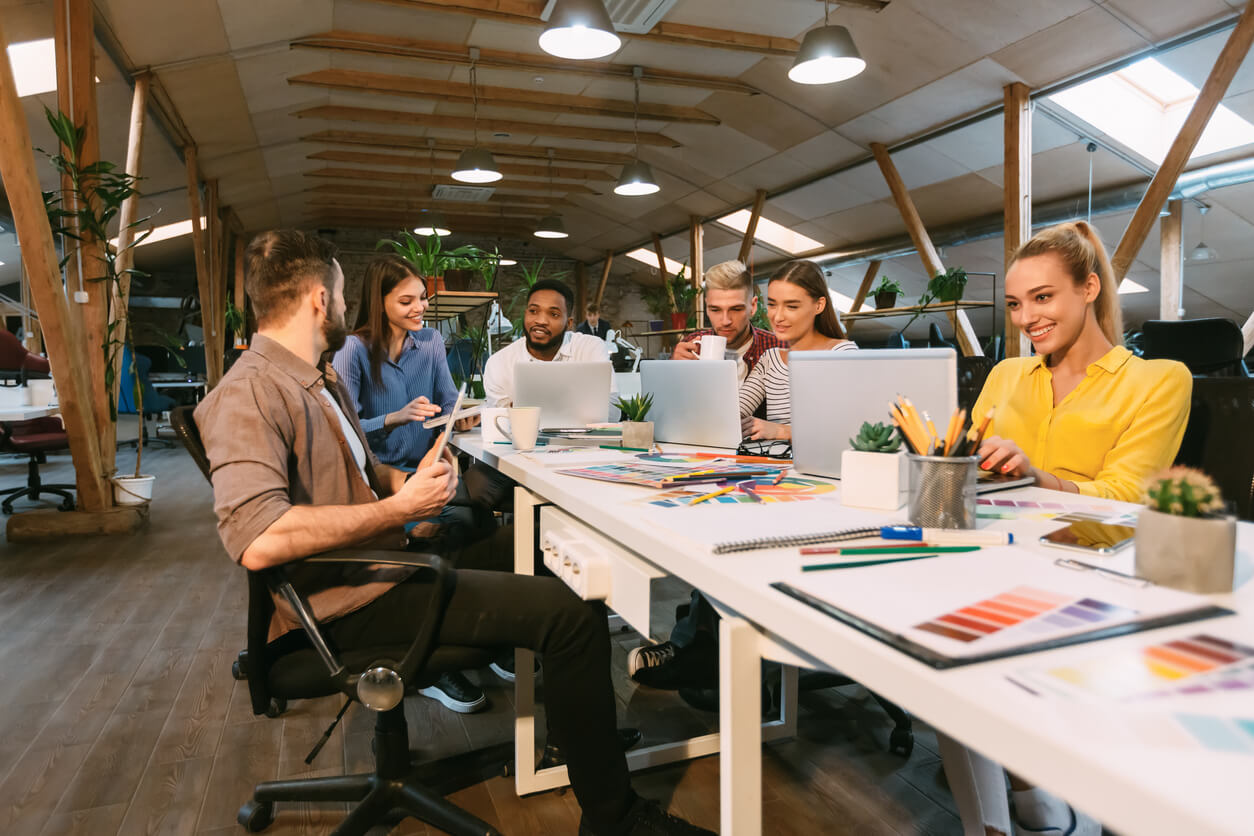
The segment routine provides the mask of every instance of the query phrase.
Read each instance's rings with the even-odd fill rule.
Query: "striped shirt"
[[[419,396],[424,396],[447,412],[456,400],[456,390],[448,366],[443,339],[437,331],[428,327],[408,333],[395,362],[385,355],[380,366],[380,382],[376,383],[371,375],[368,345],[360,338],[351,334],[331,362],[350,396],[371,449],[383,463],[399,467],[414,468],[431,447],[436,430],[424,428],[421,422],[410,422],[389,430],[383,425],[387,414],[398,410]]]
[[[788,366],[782,349],[774,348],[765,352],[741,386],[739,396],[741,417],[752,416],[762,403],[766,402],[766,420],[774,423],[791,424],[790,388]],[[832,351],[857,350],[857,345],[851,341],[846,341],[833,346]]]

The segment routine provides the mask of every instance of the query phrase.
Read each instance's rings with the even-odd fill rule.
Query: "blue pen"
[[[941,545],[1006,545],[1014,543],[1014,535],[1008,532],[984,530],[948,529],[927,528],[911,526],[885,526],[880,529],[880,536],[884,539],[926,542]]]

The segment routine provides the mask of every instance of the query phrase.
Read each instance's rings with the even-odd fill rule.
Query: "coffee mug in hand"
[[[540,420],[540,407],[511,407],[508,411],[508,416],[497,416],[494,420],[495,428],[512,442],[514,449],[521,451],[528,451],[534,449],[538,437]],[[508,421],[509,428],[502,426],[502,419]]]
[[[700,343],[699,360],[723,360],[725,354],[727,341],[725,337],[709,334],[700,337]]]

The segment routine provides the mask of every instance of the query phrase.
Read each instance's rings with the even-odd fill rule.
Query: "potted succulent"
[[[1159,585],[1200,593],[1232,592],[1235,560],[1236,519],[1222,513],[1224,504],[1218,488],[1206,474],[1188,467],[1173,467],[1150,480],[1146,488],[1145,507],[1138,515],[1135,539],[1135,573]]]
[[[622,412],[622,447],[649,450],[653,445],[654,423],[645,420],[652,406],[653,395],[649,393],[616,400],[615,405]]]
[[[903,292],[903,288],[898,282],[891,280],[886,276],[882,276],[879,282],[872,291],[875,302],[876,309],[881,310],[891,308],[895,306],[898,295]]]
[[[889,424],[864,422],[856,438],[850,440],[851,449],[842,452],[840,497],[843,505],[884,510],[896,510],[906,503],[908,488],[908,471],[901,438],[895,427]]]

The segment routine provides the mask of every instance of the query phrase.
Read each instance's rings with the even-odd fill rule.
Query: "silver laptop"
[[[793,457],[798,472],[840,478],[841,453],[850,446],[849,439],[856,437],[863,422],[888,423],[889,404],[900,394],[907,396],[919,410],[927,411],[936,423],[946,426],[957,405],[957,355],[953,349],[882,350],[789,352]]]
[[[609,361],[597,362],[520,362],[514,368],[515,406],[535,406],[541,408],[540,425],[542,430],[584,428],[589,424],[606,422],[609,416],[612,372],[612,365]]]
[[[654,395],[649,417],[654,422],[654,436],[656,441],[736,449],[741,440],[736,362],[728,360],[710,361],[664,361],[642,361],[640,365],[641,391]]]

